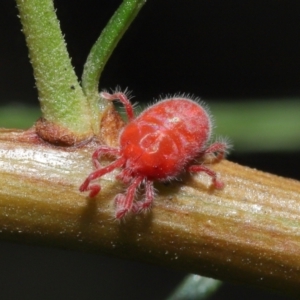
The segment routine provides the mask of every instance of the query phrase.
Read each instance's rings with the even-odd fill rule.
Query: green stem
[[[84,139],[91,135],[91,124],[89,108],[72,66],[55,12],[52,0],[16,0],[29,52],[30,59],[34,70],[34,74],[39,95],[43,117],[49,122],[68,131],[75,136],[77,140]]]
[[[124,0],[109,22],[92,48],[85,65],[82,77],[82,84],[84,92],[88,99],[91,109],[94,114],[94,119],[100,118],[96,113],[99,109],[99,103],[98,88],[100,76],[103,70],[105,65],[117,44],[146,1],[147,0]],[[106,103],[101,103],[101,105],[105,105]]]

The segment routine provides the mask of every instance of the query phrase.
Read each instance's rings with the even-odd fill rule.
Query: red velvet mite
[[[211,136],[212,126],[211,117],[203,106],[196,102],[183,96],[178,96],[162,100],[151,106],[135,118],[133,107],[125,93],[117,92],[111,94],[107,92],[102,92],[101,97],[108,100],[118,100],[124,105],[128,118],[128,123],[119,134],[119,148],[114,148],[104,145],[100,146],[93,154],[92,159],[96,170],[89,175],[80,187],[80,191],[90,191],[89,197],[94,197],[101,191],[100,184],[90,183],[94,180],[118,168],[122,169],[116,177],[128,186],[126,192],[115,197],[116,212],[115,217],[120,220],[130,212],[139,213],[150,209],[155,195],[153,181],[168,181],[174,179],[185,171],[193,173],[204,172],[212,178],[212,185],[217,189],[223,188],[223,182],[218,179],[216,173],[203,164],[195,164],[196,159],[200,159],[209,154],[213,154],[214,160],[222,160],[228,148],[227,142],[216,142],[207,146]],[[116,156],[116,160],[107,166],[101,167],[99,160],[101,155]],[[143,200],[135,201],[136,192],[142,184],[145,190],[145,196]]]

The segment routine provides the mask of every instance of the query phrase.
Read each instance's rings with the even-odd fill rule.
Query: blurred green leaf
[[[41,112],[39,107],[34,107],[19,105],[12,105],[8,106],[4,106],[0,107],[0,127],[11,128],[25,129],[30,127],[34,125],[35,121],[41,116]]]
[[[250,152],[255,151],[294,151],[300,148],[300,103],[299,99],[265,100],[249,100],[238,103],[227,102],[217,103],[210,105],[212,113],[215,119],[216,130],[215,131],[216,135],[226,136],[231,140],[235,150],[239,152],[244,151]]]
[[[249,152],[268,151],[295,151],[300,149],[300,103],[299,99],[277,100],[263,100],[259,101],[257,99],[241,102],[216,102],[212,104],[208,103],[215,121],[214,122],[216,127],[214,131],[216,137],[221,136],[228,137],[232,143],[235,151],[241,152],[245,151]],[[15,106],[8,106],[0,107],[0,127],[17,128],[27,128],[31,127],[41,114],[38,108],[13,105]]]

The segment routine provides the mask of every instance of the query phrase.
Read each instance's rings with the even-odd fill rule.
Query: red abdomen
[[[188,164],[200,154],[210,137],[211,131],[211,126],[210,119],[206,110],[199,103],[183,98],[173,98],[161,101],[147,109],[139,116],[128,124],[124,129],[120,136],[120,141],[121,155],[127,159],[126,168],[130,168],[134,174],[142,175],[150,179],[155,179],[166,180],[176,177],[184,168]]]

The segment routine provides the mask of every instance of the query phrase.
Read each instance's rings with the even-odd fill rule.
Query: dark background
[[[101,88],[109,88],[118,85],[124,88],[129,87],[134,93],[139,102],[151,100],[161,94],[180,92],[192,93],[204,99],[225,98],[240,100],[244,98],[255,97],[259,98],[297,96],[300,92],[300,60],[298,59],[300,51],[299,35],[300,29],[300,3],[296,1],[254,1],[164,0],[148,0],[136,19],[117,47],[106,67],[101,79]],[[0,1],[0,21],[1,53],[0,70],[1,74],[0,89],[7,101],[26,98],[28,102],[37,104],[37,97],[30,65],[27,58],[27,52],[14,1]],[[91,47],[114,11],[122,1],[118,0],[77,0],[69,1],[57,0],[54,1],[72,60],[79,78],[81,76],[82,68]]]
[[[249,99],[261,99],[300,97],[300,45],[299,41],[300,23],[300,1],[264,1],[158,0],[149,0],[114,52],[102,75],[100,88],[129,87],[139,102],[150,101],[162,94],[181,92],[196,94],[208,102],[219,101],[245,101]],[[185,274],[153,266],[83,253],[13,244],[2,242],[0,246],[0,294],[2,299],[62,299],[67,297],[73,299],[164,299]],[[19,102],[38,106],[37,94],[23,36],[14,1],[0,1],[0,79],[0,105]],[[121,2],[114,0],[55,0],[55,4],[76,72],[79,78],[89,50],[110,17]],[[232,153],[230,160],[288,177],[299,178],[300,154],[290,153]],[[248,288],[228,284],[222,287],[214,299],[288,299],[283,297]]]

